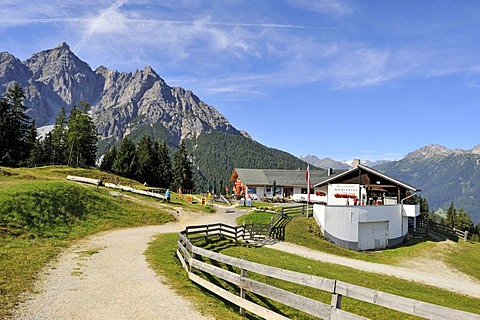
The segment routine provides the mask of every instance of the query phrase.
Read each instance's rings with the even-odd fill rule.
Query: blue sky
[[[265,145],[283,150],[298,156],[313,155],[341,160],[360,158],[364,160],[399,159],[409,152],[431,143],[453,148],[469,149],[480,143],[478,131],[480,119],[480,1],[404,0],[391,1],[295,0],[174,0],[159,1],[71,0],[3,0],[0,9],[0,51],[8,51],[23,61],[38,51],[53,48],[65,40],[77,55],[94,69],[101,65],[111,69],[130,72],[150,65],[170,85],[190,89],[204,101],[218,109],[238,129],[245,130],[256,140]]]

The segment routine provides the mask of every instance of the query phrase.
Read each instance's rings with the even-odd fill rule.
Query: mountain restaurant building
[[[416,218],[420,213],[420,205],[412,203],[410,198],[420,190],[412,186],[392,178],[382,173],[360,164],[359,160],[355,160],[353,168],[337,175],[329,177],[323,181],[315,185],[315,189],[326,190],[327,200],[325,204],[314,204],[314,216],[325,237],[336,244],[356,251],[365,250],[376,250],[394,246],[402,242],[408,233],[409,219],[413,221],[414,229],[416,225]]]
[[[237,195],[243,194],[246,198],[257,199],[270,199],[275,198],[285,200],[291,200],[299,202],[307,202],[307,191],[306,170],[289,170],[267,169],[256,169],[234,168],[237,177],[234,183],[234,190]],[[310,170],[310,183],[312,186],[338,174],[346,171],[344,170]],[[310,187],[310,202],[327,203],[326,187]]]

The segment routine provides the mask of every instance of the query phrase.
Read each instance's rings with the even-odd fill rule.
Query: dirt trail
[[[38,294],[34,294],[18,308],[15,319],[161,319],[208,319],[197,312],[191,302],[179,296],[162,281],[148,265],[143,254],[154,235],[161,233],[179,232],[189,225],[222,222],[234,225],[236,217],[241,214],[239,210],[234,213],[226,213],[226,209],[219,209],[218,213],[209,215],[182,211],[177,208],[175,214],[179,221],[159,226],[151,226],[103,232],[79,241],[66,250],[47,270],[37,289]]]

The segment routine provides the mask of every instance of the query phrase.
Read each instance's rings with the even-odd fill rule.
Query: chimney
[[[333,168],[328,168],[327,172],[328,176],[331,176],[333,173]]]
[[[360,163],[360,159],[353,159],[353,163],[352,164],[353,168],[358,168],[358,166],[359,166],[361,162]]]

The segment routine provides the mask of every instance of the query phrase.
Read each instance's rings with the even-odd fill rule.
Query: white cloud
[[[290,0],[289,2],[293,5],[306,10],[321,13],[326,13],[338,15],[340,16],[352,14],[353,10],[349,5],[344,2],[346,1],[338,0]]]

